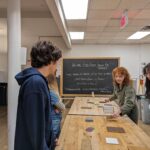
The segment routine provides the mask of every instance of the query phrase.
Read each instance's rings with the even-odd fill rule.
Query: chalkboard
[[[66,95],[70,96],[82,95],[86,95],[90,94],[90,96],[93,91],[94,93],[95,94],[112,94],[113,90],[112,77],[112,71],[115,67],[119,66],[119,58],[78,58],[80,59],[74,58],[66,58],[62,60],[62,66],[61,85],[61,94],[65,96]]]

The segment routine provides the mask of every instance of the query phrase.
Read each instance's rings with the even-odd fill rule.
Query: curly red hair
[[[127,70],[126,68],[122,67],[115,67],[117,68],[113,69],[112,73],[113,81],[116,85],[117,84],[115,80],[115,76],[117,73],[121,75],[124,75],[125,77],[124,82],[123,80],[123,85],[129,85],[130,83],[130,75]]]

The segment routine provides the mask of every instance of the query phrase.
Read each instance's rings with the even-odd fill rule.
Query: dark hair
[[[126,68],[122,67],[115,67],[117,68],[113,69],[112,74],[114,84],[117,84],[115,80],[115,76],[117,73],[125,76],[123,83],[123,85],[129,85],[130,83],[130,76]]]
[[[35,44],[36,45],[32,47],[30,55],[31,57],[31,66],[37,68],[43,67],[44,66],[48,66],[46,65],[51,64],[51,62],[55,62],[61,58],[62,56],[61,50],[60,50],[50,42],[44,41],[39,41],[39,42]]]
[[[143,69],[143,74],[146,75],[147,71],[150,71],[150,63],[148,63]]]
[[[148,98],[150,98],[150,80],[146,77],[145,86],[146,88],[146,93],[145,93]],[[143,69],[143,74],[146,76],[148,70],[149,72],[150,70],[150,63],[148,63]]]

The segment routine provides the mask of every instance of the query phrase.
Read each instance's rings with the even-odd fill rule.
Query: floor
[[[2,150],[6,150],[8,149],[7,142],[8,141],[7,134],[7,108],[2,106],[0,106],[0,149]],[[143,125],[142,121],[139,121],[138,125],[150,136],[150,125],[144,124]],[[63,117],[62,124],[63,124],[65,117],[67,114],[69,110],[69,108],[67,108],[65,113],[63,113]]]
[[[7,136],[7,108],[5,107],[0,106],[0,149],[3,150],[7,150],[8,149],[7,144],[8,139]]]

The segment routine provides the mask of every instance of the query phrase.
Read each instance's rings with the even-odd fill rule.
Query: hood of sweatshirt
[[[34,75],[39,75],[40,76],[47,82],[46,78],[35,68],[31,67],[32,68],[28,68],[22,71],[15,76],[15,78],[17,81],[19,85],[21,85],[30,77]]]

